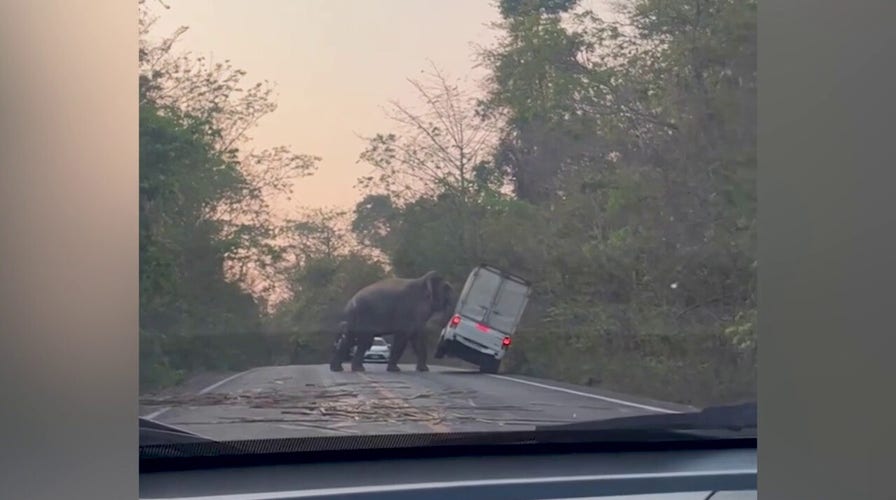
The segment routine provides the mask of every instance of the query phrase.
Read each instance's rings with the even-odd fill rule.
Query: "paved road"
[[[403,364],[401,373],[385,372],[385,366],[367,363],[365,373],[331,373],[325,365],[297,365],[258,368],[220,380],[199,390],[165,399],[141,398],[142,415],[215,439],[229,440],[331,435],[520,430],[530,429],[535,425],[617,417],[638,414],[679,411],[687,408],[608,393],[594,389],[511,375],[488,375],[468,370],[430,365],[430,372],[420,373]]]

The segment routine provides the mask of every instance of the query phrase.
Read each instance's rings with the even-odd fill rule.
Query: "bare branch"
[[[474,167],[489,160],[497,142],[497,121],[492,117],[483,117],[479,115],[475,101],[457,85],[451,82],[434,63],[425,80],[407,79],[423,107],[419,110],[393,100],[384,113],[395,125],[394,133],[367,138],[368,147],[358,160],[370,164],[379,176],[366,178],[363,183],[368,190],[392,193],[400,190],[418,197],[445,191],[453,192],[464,198],[471,195],[471,187],[475,184]]]

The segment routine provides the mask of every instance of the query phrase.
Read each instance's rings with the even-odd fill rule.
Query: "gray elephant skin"
[[[345,306],[330,364],[331,372],[343,371],[342,363],[348,356],[352,345],[358,346],[351,358],[351,371],[364,371],[363,358],[376,336],[393,336],[392,347],[387,365],[387,371],[401,371],[397,365],[409,341],[417,357],[416,367],[417,371],[428,371],[424,330],[427,322],[434,316],[446,323],[453,311],[455,296],[452,286],[437,272],[431,271],[418,278],[411,279],[399,278],[388,278],[369,285],[356,293]]]

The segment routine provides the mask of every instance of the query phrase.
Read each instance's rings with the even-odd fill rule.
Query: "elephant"
[[[351,361],[351,371],[364,371],[363,358],[366,351],[371,347],[374,337],[394,336],[386,370],[394,372],[401,371],[397,365],[409,341],[415,353],[417,360],[416,371],[428,371],[424,330],[426,324],[433,316],[446,323],[453,312],[454,302],[454,292],[452,287],[437,271],[430,271],[420,277],[411,279],[401,278],[388,278],[369,285],[357,292],[348,302],[343,311],[343,320],[339,323],[338,338],[333,347],[330,370],[336,372],[343,371],[342,363],[347,357],[352,346],[357,346]]]

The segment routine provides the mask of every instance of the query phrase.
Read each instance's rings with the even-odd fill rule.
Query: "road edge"
[[[491,377],[552,390],[605,401],[615,404],[637,408],[657,413],[684,413],[702,410],[693,406],[666,401],[662,401],[630,394],[623,394],[603,389],[557,381],[547,380],[515,374],[486,374]]]

